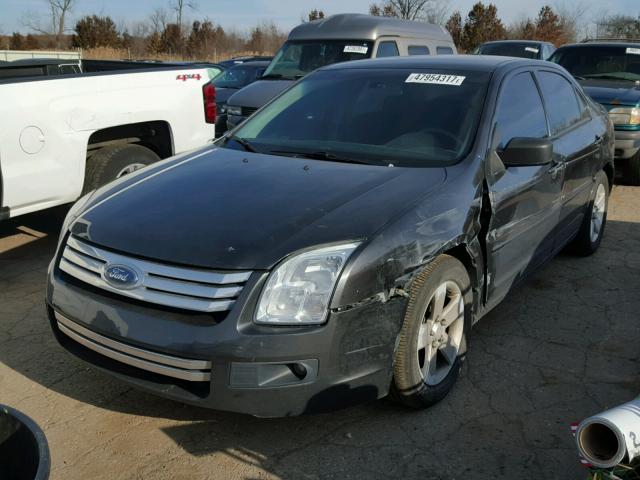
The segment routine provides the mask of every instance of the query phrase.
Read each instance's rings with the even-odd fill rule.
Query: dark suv
[[[621,171],[626,182],[640,186],[640,43],[629,43],[602,41],[568,45],[558,48],[550,60],[563,66],[577,79],[587,94],[607,109],[615,128],[615,147],[616,169]]]

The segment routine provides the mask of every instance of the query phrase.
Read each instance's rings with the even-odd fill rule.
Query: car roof
[[[256,69],[266,67],[272,62],[268,61],[251,61],[249,62],[245,62],[234,65],[230,67],[230,69],[241,68],[254,68]]]
[[[376,40],[381,37],[386,36],[411,37],[429,38],[452,42],[449,32],[441,26],[427,23],[361,14],[337,14],[326,18],[302,24],[296,27],[290,32],[288,40],[320,40],[324,39],[347,40]]]
[[[608,41],[604,41],[591,41],[579,43],[565,44],[558,49],[574,48],[593,47],[630,47],[637,48],[640,46],[640,42]]]
[[[363,69],[371,68],[388,69],[435,68],[444,68],[473,71],[481,71],[492,72],[505,67],[515,68],[521,66],[539,66],[542,61],[522,58],[487,55],[451,55],[429,56],[390,57],[344,62],[324,67],[320,70]],[[557,69],[559,65],[543,62]]]
[[[533,44],[537,45],[544,44],[550,44],[552,43],[548,42],[533,40],[523,40],[511,39],[509,40],[500,40],[490,41],[486,42],[481,45],[502,44],[510,44],[508,43],[517,44]]]

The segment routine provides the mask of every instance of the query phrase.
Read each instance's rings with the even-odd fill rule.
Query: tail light
[[[203,96],[205,119],[206,123],[215,124],[217,115],[216,94],[214,85],[210,81],[203,86]]]

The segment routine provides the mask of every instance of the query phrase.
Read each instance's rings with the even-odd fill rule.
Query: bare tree
[[[160,34],[165,30],[166,26],[169,22],[167,10],[161,7],[158,7],[153,9],[149,17],[150,28],[152,32]]]
[[[197,10],[197,5],[194,1],[190,0],[171,0],[171,8],[175,11],[176,15],[176,22],[180,29],[182,28],[183,22],[183,16],[184,12],[187,8],[193,10]]]
[[[562,29],[566,33],[562,43],[567,43],[575,41],[586,36],[588,31],[589,22],[586,18],[591,6],[584,1],[570,2],[562,1],[554,3],[554,8],[558,15]]]
[[[50,14],[49,26],[44,26],[39,23],[39,19],[37,15],[27,13],[23,18],[23,22],[24,26],[38,33],[55,36],[56,47],[60,49],[62,38],[65,32],[65,23],[69,14],[75,5],[76,0],[45,0],[48,5]]]
[[[378,4],[375,3],[370,6],[370,14],[380,16],[396,17],[409,20],[419,20],[431,23],[444,24],[447,19],[449,11],[449,0],[386,0]]]

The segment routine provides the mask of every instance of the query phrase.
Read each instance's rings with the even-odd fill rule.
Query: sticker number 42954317
[[[633,48],[629,47],[631,48],[626,48],[626,53],[629,54],[640,55],[640,48]]]
[[[412,73],[406,78],[405,83],[411,83],[434,84],[438,85],[461,86],[466,77],[465,76],[461,76],[445,74],[417,73]]]

